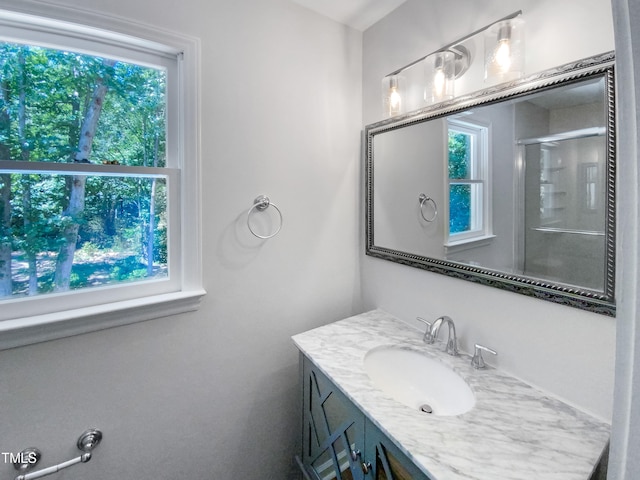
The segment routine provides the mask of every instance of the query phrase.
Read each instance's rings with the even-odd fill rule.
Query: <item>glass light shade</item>
[[[382,83],[382,93],[383,113],[385,117],[392,117],[405,112],[405,99],[404,78],[398,75],[390,75],[383,78]]]
[[[454,97],[455,75],[455,54],[450,51],[442,51],[429,56],[425,60],[425,85],[424,100],[428,103],[435,103],[453,98]]]
[[[493,25],[485,31],[485,81],[507,81],[519,78],[524,74],[524,21],[520,18],[513,18],[513,19],[502,21]]]

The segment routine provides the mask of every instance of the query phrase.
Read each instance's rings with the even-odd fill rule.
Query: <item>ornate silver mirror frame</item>
[[[610,52],[568,64],[517,80],[366,126],[364,132],[364,149],[366,173],[366,255],[446,275],[609,316],[615,316],[615,179],[616,175],[614,69],[614,53]],[[569,284],[560,283],[522,274],[507,272],[465,263],[430,257],[377,244],[374,235],[375,218],[374,203],[374,166],[375,162],[374,141],[376,135],[463,112],[473,107],[495,104],[598,77],[604,79],[606,129],[605,136],[606,151],[604,179],[605,184],[604,209],[604,288],[593,290]],[[425,203],[427,199],[420,203],[420,214]]]

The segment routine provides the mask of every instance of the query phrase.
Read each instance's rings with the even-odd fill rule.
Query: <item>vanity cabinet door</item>
[[[394,444],[388,440],[386,436],[371,422],[367,420],[365,425],[366,447],[366,452],[367,462],[370,466],[371,474],[371,478],[375,480],[430,480],[430,478],[421,471]]]
[[[303,405],[303,443],[302,462],[309,476],[315,480],[365,480],[365,474],[362,468],[364,447],[364,415],[310,361],[302,356]]]

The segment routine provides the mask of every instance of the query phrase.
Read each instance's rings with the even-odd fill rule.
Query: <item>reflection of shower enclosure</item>
[[[523,233],[518,243],[520,271],[526,275],[548,279],[571,285],[578,285],[596,290],[603,290],[604,286],[605,214],[605,182],[603,176],[605,171],[606,141],[603,128],[590,128],[520,141],[523,171],[520,184],[523,188],[520,220]]]

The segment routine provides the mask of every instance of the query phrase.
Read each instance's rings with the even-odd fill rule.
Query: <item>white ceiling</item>
[[[407,0],[292,0],[292,1],[317,12],[334,20],[361,31],[365,30],[392,11],[405,2]]]

